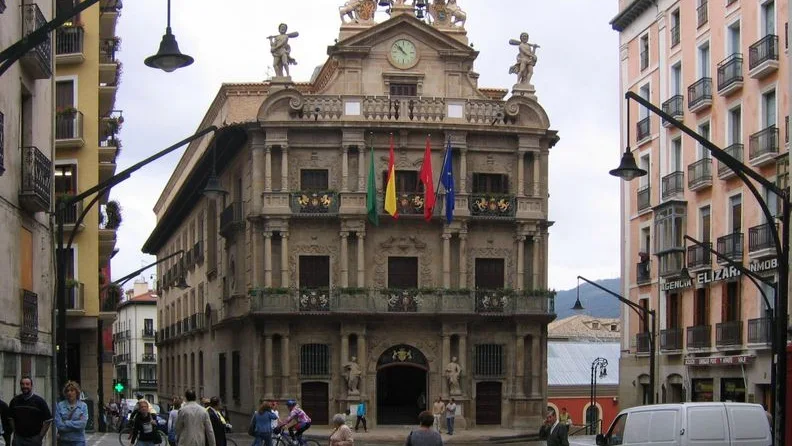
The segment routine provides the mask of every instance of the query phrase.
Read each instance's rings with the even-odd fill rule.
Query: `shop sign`
[[[729,365],[735,365],[748,364],[752,363],[755,358],[753,355],[737,355],[735,356],[711,357],[697,357],[685,358],[684,362],[686,366],[706,366]]]
[[[732,266],[727,266],[716,270],[699,272],[693,280],[687,279],[683,280],[681,279],[669,281],[665,281],[660,284],[660,291],[667,291],[691,287],[694,280],[698,287],[700,286],[741,276],[741,271]],[[762,273],[774,270],[778,267],[778,261],[776,257],[759,262],[755,262],[748,265],[749,272],[757,273]]]

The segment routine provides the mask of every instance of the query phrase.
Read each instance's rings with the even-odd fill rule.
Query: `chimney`
[[[144,279],[140,278],[135,281],[133,291],[133,297],[139,296],[148,293],[149,291],[148,283]]]

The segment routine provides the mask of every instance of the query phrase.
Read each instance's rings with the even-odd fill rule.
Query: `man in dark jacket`
[[[45,423],[53,418],[50,410],[45,400],[33,392],[33,381],[29,376],[25,376],[20,381],[21,394],[14,397],[11,401],[9,406],[11,419],[13,423],[14,433],[13,446],[42,446]]]
[[[11,445],[11,437],[13,432],[13,428],[11,422],[10,415],[10,411],[9,407],[4,401],[0,400],[0,421],[2,425],[2,429],[3,431],[2,435],[5,441],[5,445]]]
[[[209,406],[207,409],[214,433],[215,441],[215,446],[227,446],[226,435],[227,429],[230,429],[230,425],[224,417],[221,411],[221,404],[218,397],[212,397],[209,402]]]
[[[547,446],[569,446],[567,425],[559,422],[555,410],[549,410],[545,422],[539,431],[540,438],[546,440]]]

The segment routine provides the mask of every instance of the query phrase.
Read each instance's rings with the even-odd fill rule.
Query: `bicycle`
[[[291,436],[288,431],[284,432],[282,430],[277,432],[273,432],[272,438],[272,442],[273,446],[300,446],[299,441]],[[304,444],[306,446],[320,446],[320,444],[317,440],[303,438]]]
[[[132,427],[124,427],[119,433],[119,443],[123,446],[129,446],[132,444],[131,441]],[[167,433],[159,429],[157,431],[161,438],[160,446],[166,446],[169,444],[167,434]]]

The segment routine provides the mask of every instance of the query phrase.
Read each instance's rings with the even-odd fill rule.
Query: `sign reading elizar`
[[[732,365],[749,364],[754,360],[755,356],[749,355],[739,355],[737,356],[711,357],[697,357],[685,358],[684,363],[687,366],[697,366],[720,365]]]
[[[676,280],[661,282],[660,287],[661,291],[668,291],[685,288],[692,286],[694,280],[698,286],[730,279],[741,275],[741,271],[731,265],[717,270],[699,272],[694,279]],[[778,261],[775,257],[764,261],[751,263],[748,266],[749,271],[759,273],[776,269],[778,265]]]

